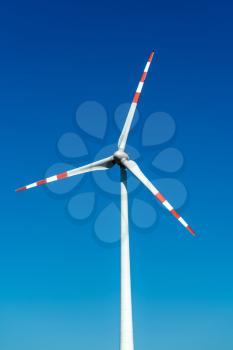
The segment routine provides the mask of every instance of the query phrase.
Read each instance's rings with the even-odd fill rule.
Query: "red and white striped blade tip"
[[[155,51],[156,50],[152,50],[149,60],[153,58]]]
[[[192,235],[195,236],[196,236],[196,232],[189,226],[187,226],[187,228]]]
[[[19,192],[27,189],[25,185],[24,187],[18,188],[14,191],[16,192]]]
[[[170,204],[163,195],[159,192],[154,196],[169,210],[169,211],[188,231],[194,236],[196,236],[196,234],[195,232],[181,216]]]

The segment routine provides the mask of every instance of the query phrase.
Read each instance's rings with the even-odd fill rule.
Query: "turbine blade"
[[[99,170],[106,170],[111,168],[115,163],[113,158],[112,156],[107,158],[106,158],[74,169],[43,179],[35,182],[26,186],[16,189],[16,192],[19,192],[25,190],[42,185],[48,183],[64,179],[70,177],[85,173],[94,171]]]
[[[189,232],[193,235],[195,236],[195,232],[173,207],[159,191],[149,180],[143,173],[136,163],[137,162],[135,162],[131,160],[123,160],[122,162],[124,166],[132,172],[149,190],[160,202]]]
[[[123,128],[118,143],[118,148],[124,151],[128,136],[129,132],[132,122],[135,112],[138,102],[147,74],[152,60],[154,55],[154,51],[152,51],[145,67],[139,83],[135,94],[132,102]]]

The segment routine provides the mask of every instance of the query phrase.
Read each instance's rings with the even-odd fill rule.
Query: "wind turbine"
[[[101,160],[46,178],[17,189],[17,192],[25,190],[48,183],[85,173],[100,170],[107,170],[118,164],[120,168],[121,198],[121,295],[120,340],[120,350],[134,350],[133,333],[132,307],[131,294],[130,258],[129,239],[128,216],[128,204],[127,181],[127,170],[134,174],[155,197],[193,236],[195,232],[173,207],[161,193],[142,172],[137,163],[131,160],[125,150],[127,139],[135,112],[147,74],[154,55],[154,51],[152,51],[147,62],[134,96],[123,128],[118,143],[118,148],[114,154]]]

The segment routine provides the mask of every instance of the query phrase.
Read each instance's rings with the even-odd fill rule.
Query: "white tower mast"
[[[120,330],[120,350],[134,350],[133,337],[132,305],[131,294],[130,259],[129,237],[128,220],[128,205],[127,182],[127,174],[125,168],[121,167],[121,296],[120,305],[121,313],[120,317],[121,321]]]

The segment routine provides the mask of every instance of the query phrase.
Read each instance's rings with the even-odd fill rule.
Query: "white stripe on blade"
[[[37,183],[35,182],[31,184],[26,186],[28,190],[29,189],[37,186]]]
[[[140,92],[139,93],[142,91],[143,83],[144,82],[140,82],[138,85],[136,92]]]
[[[57,175],[53,175],[55,176],[52,176],[46,179],[46,183],[49,183],[57,180]]]
[[[145,67],[144,72],[148,72],[150,66],[150,62],[147,62],[146,66]]]
[[[171,204],[166,200],[162,203],[169,211],[173,210],[173,208]]]
[[[187,222],[181,217],[178,219],[186,228],[188,226]]]

